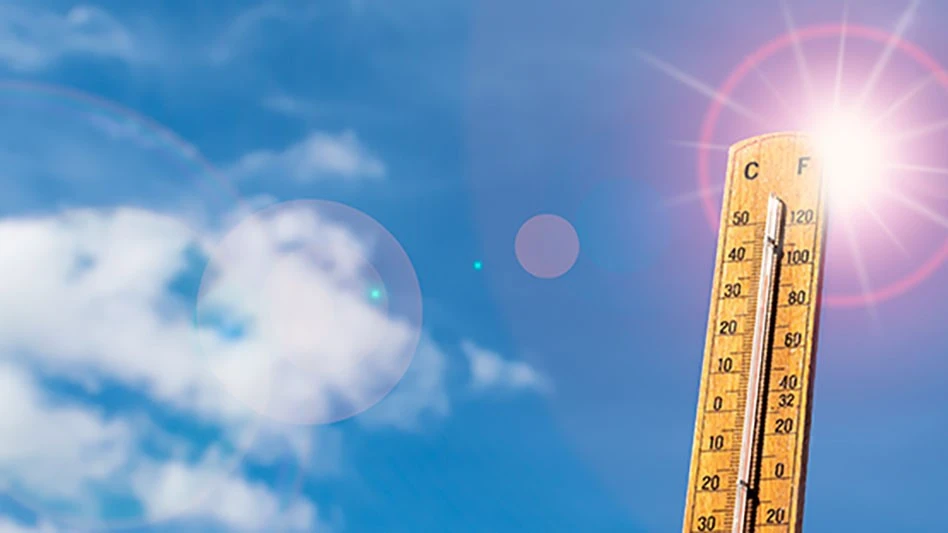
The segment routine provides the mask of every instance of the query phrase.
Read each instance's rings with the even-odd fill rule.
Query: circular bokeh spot
[[[201,282],[196,313],[196,327],[203,354],[212,372],[235,397],[259,413],[283,423],[316,424],[336,422],[358,414],[380,401],[400,380],[410,363],[419,339],[422,315],[420,288],[411,262],[395,238],[372,218],[358,210],[332,201],[302,200],[273,205],[256,212],[231,229],[214,250]]]
[[[600,268],[613,273],[631,273],[648,268],[663,251],[666,245],[668,230],[668,217],[661,197],[655,189],[643,181],[628,179],[614,179],[598,182],[586,196],[580,206],[576,220],[578,231],[583,243],[584,255]]]
[[[579,252],[579,240],[576,230],[567,220],[559,216],[550,214],[541,214],[528,219],[520,228],[515,239],[515,251],[517,259],[523,268],[535,277],[548,279],[560,277],[570,270],[577,260]]]

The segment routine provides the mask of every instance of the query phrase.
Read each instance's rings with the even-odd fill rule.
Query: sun
[[[846,211],[856,208],[870,207],[886,190],[886,168],[889,157],[885,137],[868,118],[854,111],[837,110],[816,121],[811,133],[823,164],[824,180],[827,187],[828,199],[834,209]]]

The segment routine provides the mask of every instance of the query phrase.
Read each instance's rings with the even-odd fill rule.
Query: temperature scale
[[[802,524],[814,362],[820,302],[826,211],[821,163],[812,140],[803,133],[771,133],[739,142],[730,147],[699,398],[683,531],[687,533],[719,531],[737,533],[800,532]]]

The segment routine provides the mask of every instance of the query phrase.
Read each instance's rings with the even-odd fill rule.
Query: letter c
[[[746,165],[744,172],[745,178],[749,180],[752,180],[757,178],[759,174],[758,169],[759,169],[759,165],[756,161],[752,161]],[[751,174],[752,170],[751,170],[753,166],[753,174]]]

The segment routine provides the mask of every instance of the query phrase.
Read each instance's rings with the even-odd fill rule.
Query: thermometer
[[[826,210],[821,163],[812,140],[806,134],[790,132],[757,136],[737,143],[730,147],[719,233],[683,529],[684,533],[709,532],[749,533],[800,532],[802,525],[813,373],[820,305]]]

